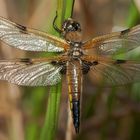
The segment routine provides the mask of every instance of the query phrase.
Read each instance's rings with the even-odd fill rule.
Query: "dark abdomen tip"
[[[75,129],[76,133],[79,133],[80,119],[80,101],[72,101],[73,106],[72,110],[73,116],[73,122]]]

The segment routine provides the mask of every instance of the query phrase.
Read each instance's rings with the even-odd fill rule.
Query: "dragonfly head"
[[[68,19],[63,22],[61,30],[62,30],[61,34],[64,39],[65,37],[65,39],[70,45],[71,43],[72,42],[81,42],[81,28],[80,24],[76,21],[70,18]]]
[[[56,15],[53,21],[53,25],[54,29],[64,37],[66,36],[66,34],[73,32],[81,33],[79,32],[81,32],[81,28],[80,24],[76,21],[70,18],[69,18],[63,22],[61,29],[58,28],[55,23],[56,20],[58,15],[57,16],[57,12],[56,10]]]
[[[66,20],[65,20],[62,25],[62,31],[67,33],[70,32],[77,32],[75,31],[80,32],[81,32],[81,28],[80,24],[76,21],[70,18]]]

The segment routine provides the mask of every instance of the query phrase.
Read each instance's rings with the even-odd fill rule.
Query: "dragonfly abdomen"
[[[82,89],[82,73],[80,63],[80,61],[74,60],[75,61],[71,61],[67,63],[67,76],[68,90],[69,96],[70,106],[72,113],[73,119],[73,123],[77,134],[79,132],[80,120],[80,97]]]

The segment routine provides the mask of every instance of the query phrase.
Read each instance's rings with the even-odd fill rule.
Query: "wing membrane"
[[[43,32],[32,29],[26,28],[26,27],[15,23],[8,20],[4,18],[0,17],[0,39],[9,45],[10,45],[13,47],[24,50],[33,51],[39,51],[56,52],[61,52],[67,49],[68,48],[68,44],[62,39],[56,37]]]
[[[97,84],[101,84],[101,82],[104,82],[105,85],[113,86],[118,85],[124,85],[129,83],[140,82],[140,63],[137,61],[119,60],[113,60],[108,58],[100,57],[95,59],[95,56],[93,59],[93,64],[96,64],[90,67],[89,75],[93,77],[92,78]]]
[[[24,59],[24,62],[23,60],[19,60],[13,61],[14,60],[8,61],[10,60],[1,60],[0,63],[0,80],[5,80],[12,83],[19,85],[28,86],[41,86],[54,85],[61,81],[61,76],[60,71],[62,68],[62,66],[54,66],[48,62],[40,62],[33,60],[35,61],[32,61],[28,59]],[[28,60],[28,63],[27,61]]]
[[[98,37],[95,38],[84,43],[83,48],[86,49],[94,49],[98,54],[103,55],[110,55],[122,53],[130,51],[139,47],[140,47],[140,25],[139,25],[129,29],[119,32],[117,32],[105,35]]]

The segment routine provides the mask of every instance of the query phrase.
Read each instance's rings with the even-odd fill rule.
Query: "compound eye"
[[[73,26],[74,30],[78,30],[78,27],[76,23],[72,23],[72,28]]]
[[[81,30],[80,25],[79,23],[73,23],[72,25],[75,31]]]
[[[68,31],[72,31],[73,30],[73,26],[71,24],[67,26]]]

